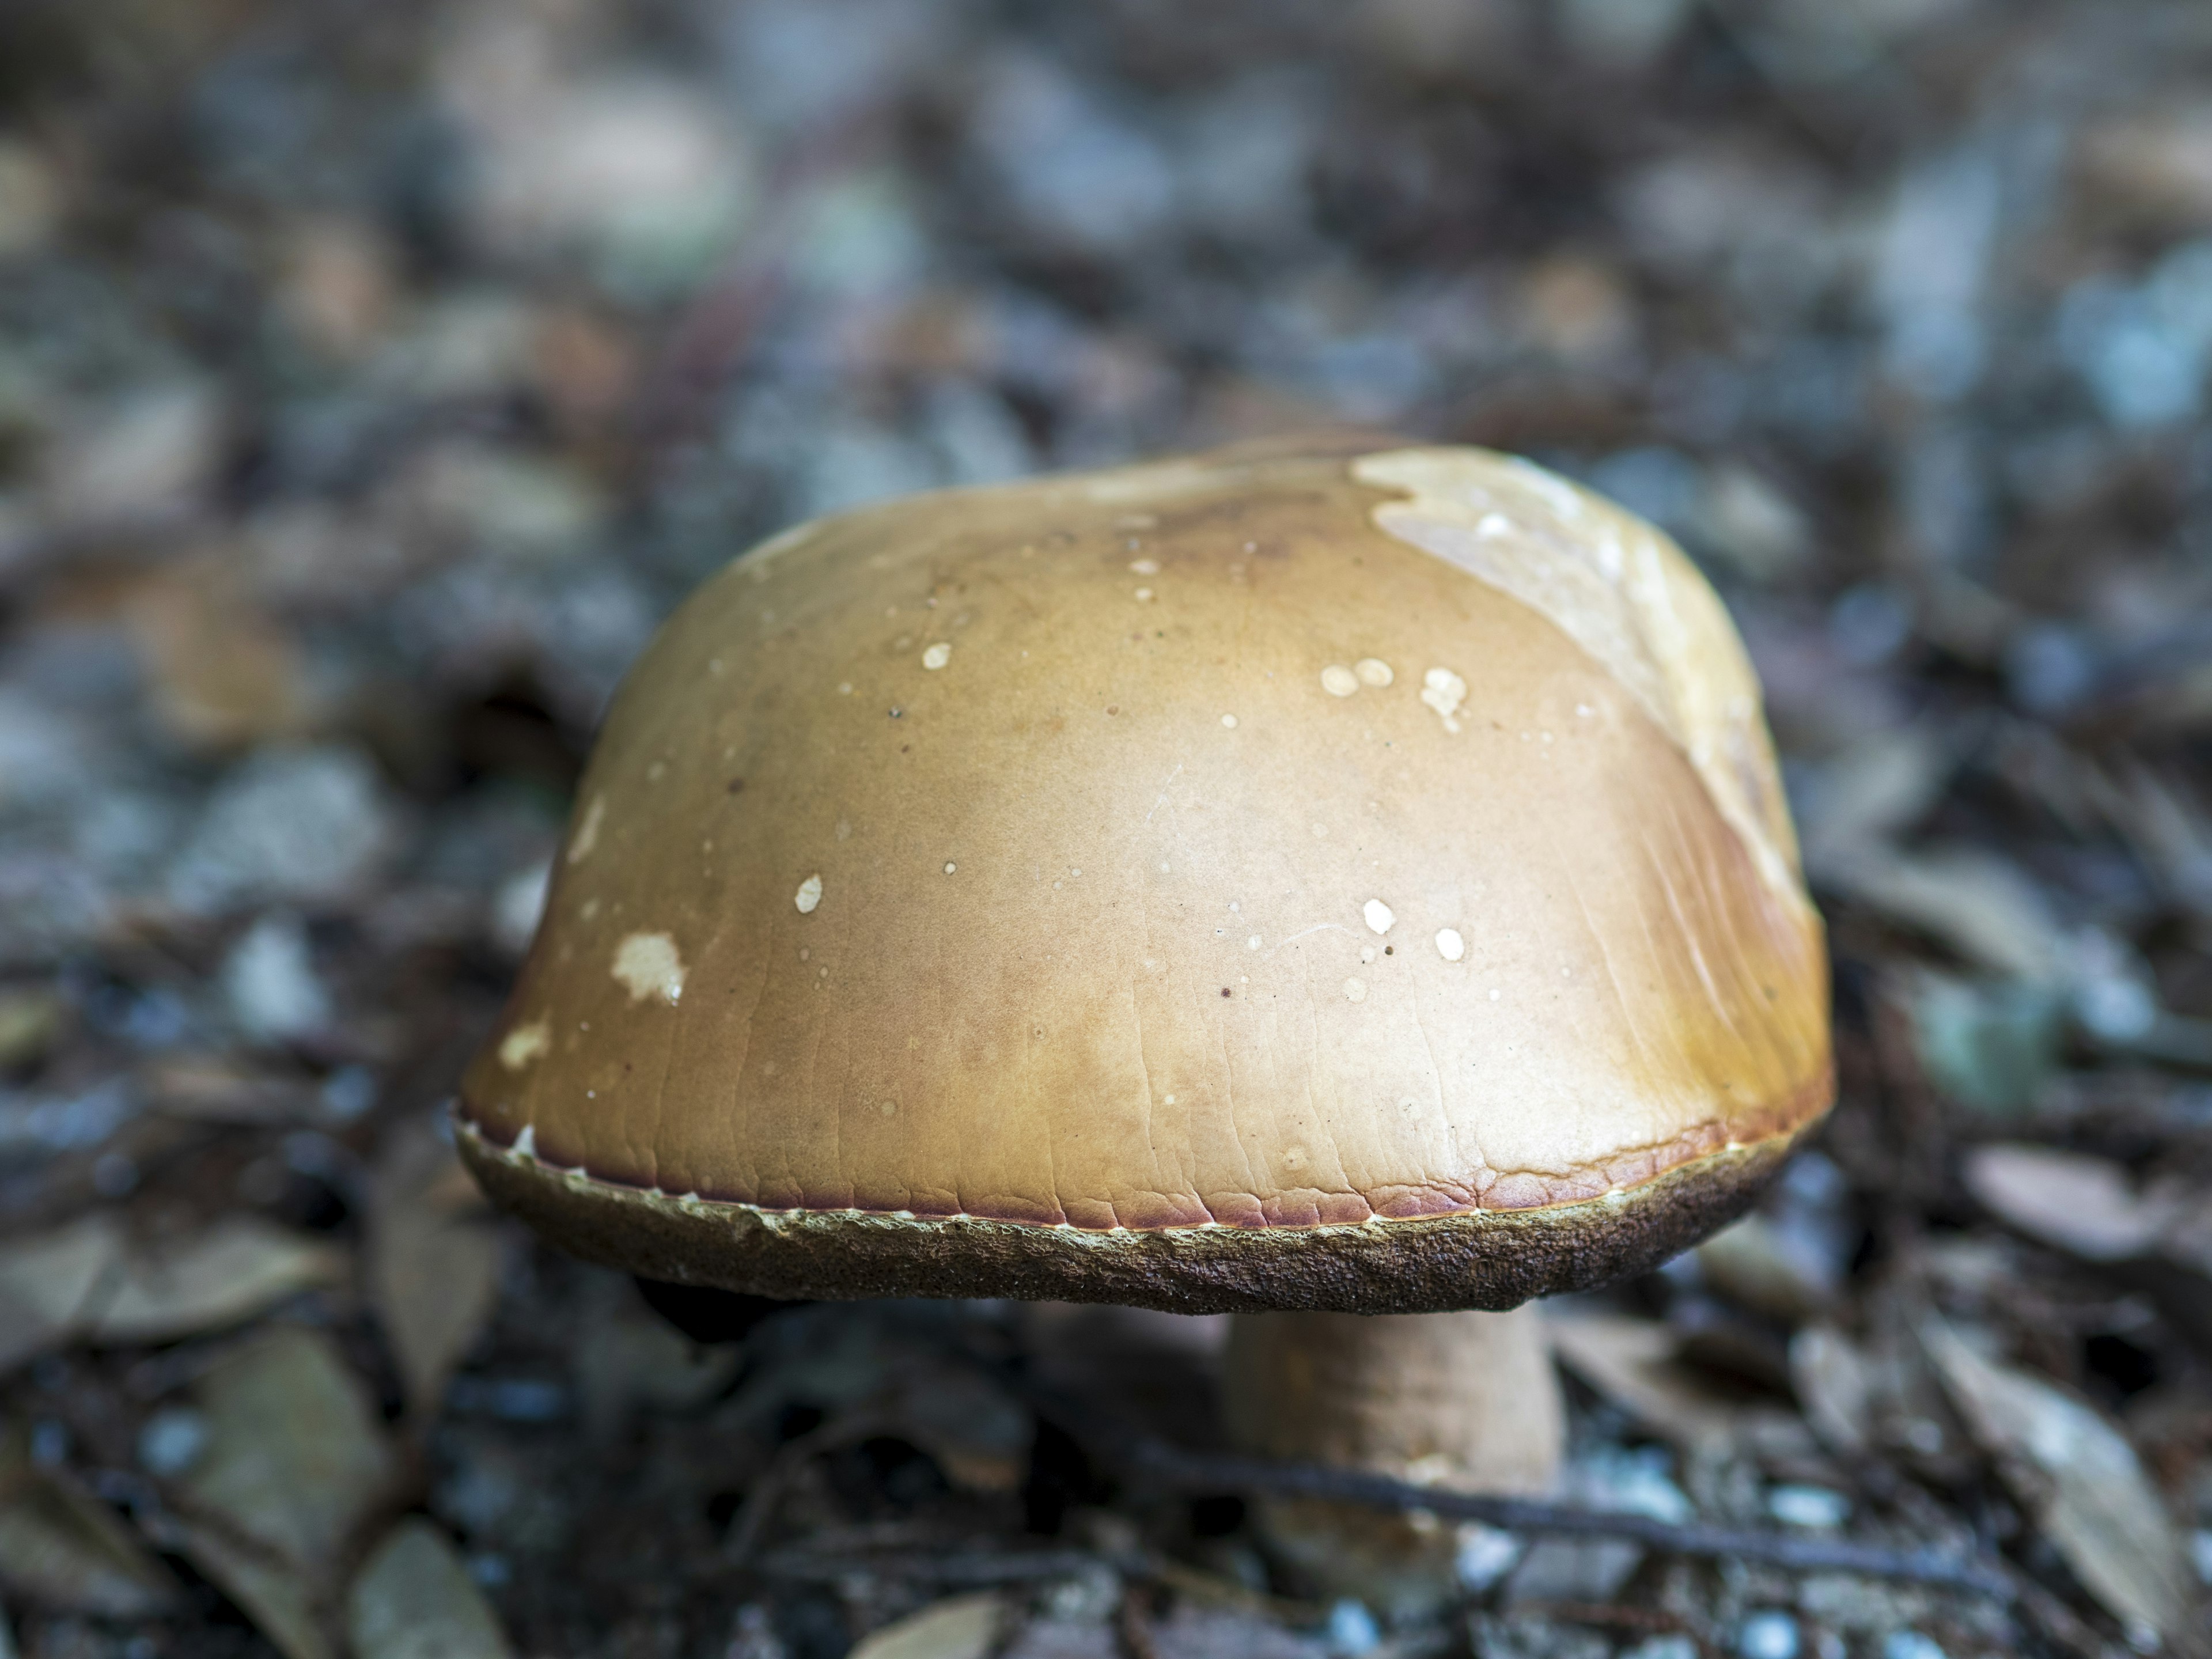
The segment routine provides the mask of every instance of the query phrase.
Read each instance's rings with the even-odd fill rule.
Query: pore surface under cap
[[[1741,648],[1695,571],[1656,532],[1551,474],[1475,450],[1204,459],[897,502],[802,527],[737,562],[688,601],[630,675],[587,770],[541,930],[502,1027],[464,1085],[465,1151],[495,1191],[594,1253],[672,1275],[795,1293],[1092,1294],[1178,1306],[1490,1304],[1630,1268],[1713,1225],[1830,1097],[1824,961]]]

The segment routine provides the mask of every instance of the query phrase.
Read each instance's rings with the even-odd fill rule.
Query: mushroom
[[[787,1297],[995,1297],[1234,1312],[1226,1407],[1246,1446],[1478,1488],[1541,1490],[1558,1468],[1562,1410],[1532,1299],[1646,1269],[1739,1214],[1832,1099],[1826,966],[1749,662],[1717,599],[1665,536],[1598,496],[1528,462],[1480,450],[1311,441],[899,501],[800,526],[737,560],[683,605],[629,676],[595,748],[540,928],[501,1025],[466,1074],[457,1113],[460,1150],[488,1193],[572,1251],[652,1277]],[[1323,1585],[1405,1606],[1449,1575],[1449,1540],[1308,1505],[1264,1511],[1272,1540]]]

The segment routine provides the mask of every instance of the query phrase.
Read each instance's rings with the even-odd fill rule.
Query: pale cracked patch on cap
[[[1721,603],[1685,555],[1664,533],[1599,495],[1525,459],[1472,447],[1402,449],[1360,456],[1351,469],[1361,482],[1406,493],[1373,507],[1372,520],[1383,532],[1443,558],[1536,609],[1604,665],[1688,756],[1723,814],[1743,838],[1773,890],[1804,905],[1796,843],[1763,716],[1757,676]]]
[[[544,1055],[550,1048],[550,1036],[547,1023],[542,1018],[513,1027],[501,1041],[497,1050],[501,1064],[510,1071],[520,1071]]]
[[[624,937],[615,952],[611,970],[615,980],[624,987],[633,1001],[640,1002],[653,997],[672,1006],[680,1001],[687,973],[674,940],[665,933],[637,933]]]

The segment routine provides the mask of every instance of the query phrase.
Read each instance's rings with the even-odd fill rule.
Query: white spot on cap
[[[1247,941],[1248,950],[1257,951],[1262,947],[1262,936],[1255,934],[1249,937]]]
[[[1486,538],[1493,538],[1510,533],[1512,527],[1511,521],[1501,514],[1491,513],[1484,515],[1477,523],[1476,534]]]
[[[1420,701],[1436,711],[1443,719],[1448,731],[1455,732],[1460,729],[1454,717],[1468,693],[1465,680],[1448,668],[1432,667],[1425,673]]]
[[[673,939],[666,933],[629,934],[619,945],[613,960],[611,974],[629,992],[634,1003],[656,996],[672,1006],[680,1000],[686,972]]]
[[[1359,690],[1360,681],[1352,670],[1339,664],[1332,664],[1322,669],[1320,678],[1322,688],[1331,695],[1340,697],[1350,697]]]
[[[594,850],[604,816],[605,802],[604,793],[595,794],[588,805],[574,836],[566,856],[566,861],[572,866],[580,863]]]
[[[820,874],[811,875],[797,888],[794,902],[800,914],[811,914],[822,901],[823,884]]]
[[[1364,1001],[1367,994],[1368,988],[1364,980],[1357,977],[1349,977],[1344,982],[1344,992],[1349,1000],[1357,1003]]]
[[[944,864],[944,873],[951,875],[956,872],[957,869],[956,862],[949,860]]]
[[[1392,684],[1395,678],[1394,672],[1388,663],[1379,659],[1370,657],[1361,659],[1354,665],[1354,672],[1359,680],[1369,686],[1387,687]]]
[[[1436,946],[1443,958],[1449,962],[1460,962],[1466,954],[1466,945],[1462,937],[1455,929],[1445,928],[1437,932],[1435,937]]]
[[[1158,574],[1160,568],[1158,562],[1147,556],[1133,560],[1128,567],[1130,570],[1139,574],[1150,575]]]
[[[1387,904],[1379,899],[1370,899],[1363,907],[1362,914],[1369,928],[1378,935],[1386,933],[1395,921],[1395,914]]]
[[[926,647],[921,659],[924,669],[933,671],[943,669],[949,661],[951,650],[951,643],[940,641]]]
[[[1221,723],[1224,728],[1234,729],[1238,725],[1237,717],[1232,714],[1224,714],[1221,718]]]
[[[500,1044],[498,1056],[503,1066],[511,1071],[520,1071],[549,1052],[550,1045],[550,1029],[543,1018],[510,1030]]]
[[[853,694],[854,687],[851,682],[841,682],[836,689],[839,695],[843,696],[849,696]]]
[[[1149,587],[1139,587],[1134,592],[1134,599],[1139,602],[1146,602],[1152,600],[1154,596],[1153,590]]]

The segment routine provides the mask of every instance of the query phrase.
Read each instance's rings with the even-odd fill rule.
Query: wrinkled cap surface
[[[1529,464],[1476,449],[1219,454],[896,501],[799,527],[740,558],[686,602],[629,675],[585,775],[541,927],[502,1024],[467,1074],[459,1109],[463,1152],[491,1192],[574,1249],[653,1275],[787,1296],[1054,1296],[1184,1309],[1496,1307],[1648,1266],[1730,1217],[1832,1097],[1826,967],[1748,663],[1718,601],[1671,542],[1603,500]]]

